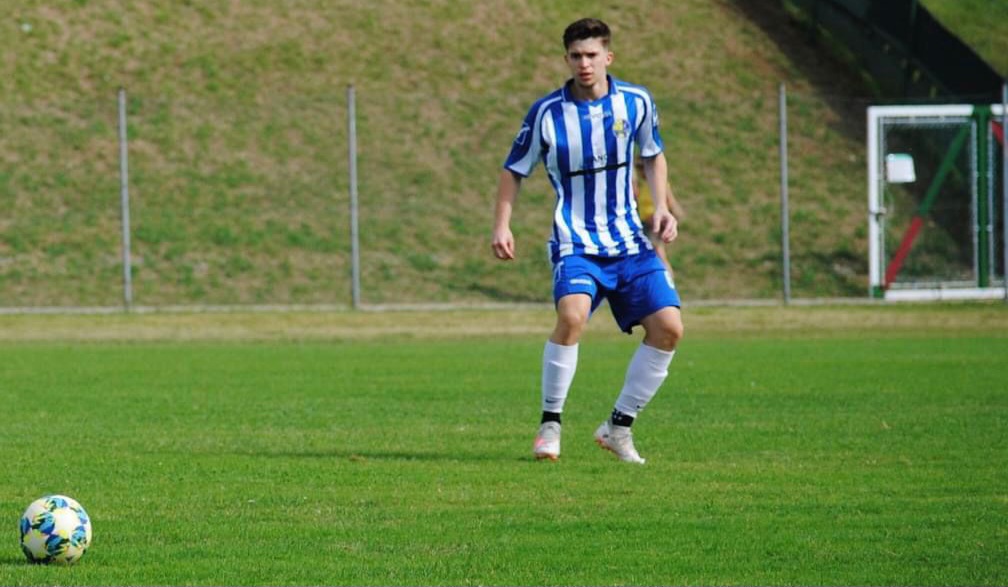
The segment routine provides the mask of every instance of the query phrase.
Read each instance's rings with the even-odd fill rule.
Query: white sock
[[[642,343],[635,353],[628,367],[624,385],[615,404],[617,410],[632,417],[636,417],[655,395],[668,374],[668,367],[676,351],[663,351]]]
[[[561,413],[576,371],[578,357],[578,344],[568,346],[560,345],[547,341],[543,353],[542,384],[542,411]]]

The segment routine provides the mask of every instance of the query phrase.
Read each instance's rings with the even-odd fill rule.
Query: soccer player
[[[583,19],[569,25],[564,33],[565,60],[572,77],[560,88],[535,102],[525,118],[499,176],[492,241],[493,254],[500,260],[515,259],[516,247],[509,220],[521,185],[541,159],[557,196],[549,249],[553,270],[553,291],[557,323],[544,347],[542,366],[542,417],[532,452],[537,459],[557,460],[560,453],[561,414],[577,367],[579,341],[590,317],[605,298],[620,329],[628,333],[639,324],[646,334],[632,358],[611,416],[602,422],[593,435],[597,443],[624,461],[643,464],[632,438],[630,425],[662,385],[683,332],[679,296],[668,270],[655,253],[634,205],[632,162],[636,150],[643,159],[645,175],[654,201],[653,223],[664,244],[676,238],[678,224],[668,209],[666,199],[667,165],[658,128],[659,119],[653,99],[647,89],[611,77],[606,70],[613,61],[610,27],[598,19]]]

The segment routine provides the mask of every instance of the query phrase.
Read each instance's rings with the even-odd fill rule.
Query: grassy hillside
[[[922,4],[927,7],[938,20],[970,46],[998,72],[1003,76],[1008,76],[1008,3],[989,0],[922,0]]]
[[[346,87],[353,83],[357,91],[364,302],[549,300],[549,269],[541,253],[548,233],[552,196],[541,169],[525,184],[514,221],[520,259],[507,265],[491,259],[489,235],[497,171],[528,105],[566,79],[560,37],[565,24],[586,14],[604,18],[614,27],[615,75],[649,86],[659,103],[673,184],[688,213],[671,251],[684,299],[778,296],[780,289],[776,87],[786,81],[790,95],[793,292],[796,296],[865,295],[866,287],[864,112],[857,81],[817,54],[772,2],[755,11],[721,0],[671,0],[614,7],[605,2],[382,0],[366,3],[343,1],[122,3],[105,0],[52,3],[26,0],[0,26],[0,305],[117,305],[121,290],[115,94],[120,85],[128,89],[135,303],[147,305],[198,303],[345,303],[350,295]]]

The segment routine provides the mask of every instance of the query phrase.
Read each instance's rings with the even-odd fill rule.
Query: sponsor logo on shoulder
[[[530,126],[526,123],[524,123],[514,139],[514,143],[518,145],[523,145],[527,143],[531,131]]]

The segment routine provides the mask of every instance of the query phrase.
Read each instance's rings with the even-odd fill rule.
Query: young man
[[[515,259],[516,248],[509,221],[521,184],[541,159],[557,194],[550,251],[553,266],[556,325],[544,348],[542,378],[542,418],[532,451],[537,459],[557,460],[560,453],[561,415],[578,362],[578,343],[592,312],[606,298],[619,327],[629,334],[635,325],[642,325],[646,334],[631,361],[613,412],[595,431],[595,441],[624,461],[644,464],[633,442],[630,425],[661,386],[683,331],[679,298],[669,273],[656,255],[636,211],[632,189],[632,162],[635,150],[639,150],[650,191],[655,196],[653,222],[663,242],[670,242],[677,234],[677,222],[668,209],[665,194],[667,169],[654,101],[646,89],[611,77],[606,70],[613,60],[609,26],[596,19],[582,19],[568,26],[564,33],[565,60],[572,76],[562,87],[537,101],[527,114],[499,177],[492,245],[495,256],[502,260]]]

